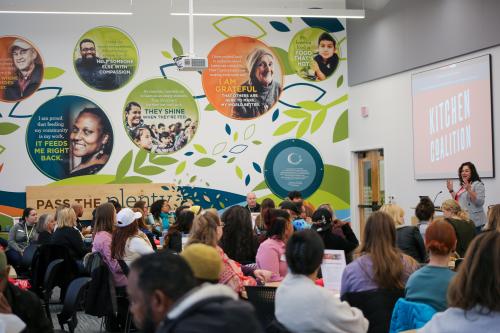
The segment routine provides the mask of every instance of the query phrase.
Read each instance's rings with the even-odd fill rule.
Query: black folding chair
[[[275,312],[275,301],[276,287],[256,286],[246,286],[245,289],[247,294],[248,300],[254,307],[256,311],[257,316],[263,328],[266,328],[275,318],[274,314]]]
[[[63,331],[64,329],[64,325],[68,324],[69,333],[73,333],[78,324],[77,316],[77,312],[83,309],[83,302],[85,298],[85,292],[89,285],[91,278],[87,277],[81,277],[72,281],[68,287],[64,300],[63,304],[63,308],[61,313],[57,314],[58,321],[60,326]]]

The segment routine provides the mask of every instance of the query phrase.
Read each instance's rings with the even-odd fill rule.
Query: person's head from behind
[[[186,209],[182,211],[177,215],[176,221],[178,228],[178,229],[181,233],[188,234],[190,233],[195,216],[195,214],[191,211],[187,209]]]
[[[77,218],[75,213],[73,209],[71,208],[67,208],[67,207],[62,209],[58,212],[57,219],[57,226],[58,228],[69,227],[74,227],[76,224],[76,220]]]
[[[134,208],[140,209],[140,210],[143,215],[143,217],[146,217],[148,214],[149,209],[148,208],[146,201],[140,200],[135,203],[133,207]]]
[[[221,240],[221,246],[231,259],[232,258],[238,261],[238,254],[242,255],[242,257],[249,257],[255,254],[253,251],[253,235],[251,214],[249,210],[241,206],[236,205],[229,208],[220,216],[224,226],[224,231]]]
[[[327,209],[323,208],[319,208],[313,213],[312,218],[313,224],[312,228],[318,232],[329,231],[332,225],[333,221],[331,213]]]
[[[40,233],[46,231],[50,233],[52,233],[54,230],[56,224],[55,220],[54,215],[50,214],[43,214],[39,217],[37,225],[37,232]]]
[[[444,217],[449,218],[456,218],[466,220],[468,219],[468,213],[462,210],[461,206],[454,200],[452,199],[448,199],[441,204],[441,208],[443,212]]]
[[[336,215],[334,210],[330,203],[325,203],[318,206],[318,209],[325,209],[329,211],[332,216],[333,221],[335,218],[336,220]]]
[[[131,102],[130,102],[126,105],[125,110],[126,120],[129,127],[134,127],[138,126],[141,122],[142,118],[142,112],[141,105],[138,103],[133,101]]]
[[[78,115],[75,120],[70,134],[71,152],[74,157],[89,158],[95,155],[99,160],[99,155],[109,154],[112,146],[112,134],[111,125],[101,109],[97,108],[84,108]]]
[[[95,61],[96,59],[96,49],[94,41],[90,39],[84,39],[80,41],[79,45],[81,57],[83,61],[88,61],[92,60]]]
[[[282,202],[281,202],[279,206],[281,210],[286,210],[289,214],[291,218],[292,221],[299,217],[301,213],[301,209],[300,202],[294,202],[286,200]]]
[[[272,83],[274,76],[274,56],[268,50],[261,48],[255,48],[247,57],[247,69],[250,75],[250,80],[253,85],[267,87]]]
[[[324,243],[320,236],[312,230],[302,230],[304,231],[295,232],[288,241],[286,248],[286,258],[289,269],[294,274],[299,274],[308,276],[315,280],[319,268],[321,264],[324,252]]]
[[[434,215],[435,208],[433,202],[427,197],[423,197],[417,205],[415,209],[415,214],[419,221],[431,221]]]
[[[425,245],[427,250],[431,256],[444,256],[449,257],[451,253],[455,251],[456,246],[457,242],[457,238],[454,229],[451,224],[441,217],[434,220],[427,228],[425,234]]]
[[[199,243],[208,245],[214,247],[216,247],[223,233],[222,224],[217,214],[209,210],[205,210],[195,217],[191,230],[190,236],[187,245]]]
[[[112,233],[116,224],[117,224],[116,217],[116,212],[113,204],[109,202],[100,205],[96,208],[95,213],[95,220],[93,233],[95,234],[101,231],[106,231],[104,232]]]
[[[401,260],[402,254],[396,247],[396,228],[393,219],[386,213],[378,211],[371,214],[367,220],[364,231],[364,242],[360,249],[360,253],[369,255],[372,262],[373,276],[374,281],[379,288],[396,289],[404,289],[404,284],[401,278],[404,270],[403,264]],[[411,261],[410,257],[405,256]]]
[[[249,208],[254,208],[256,206],[257,202],[256,200],[257,198],[255,194],[256,193],[251,192],[247,194],[246,199],[247,204]]]
[[[132,133],[134,143],[140,148],[150,151],[152,149],[153,143],[153,135],[149,127],[145,126],[144,126],[136,128]]]
[[[214,247],[204,244],[199,243],[195,244],[192,244],[186,247],[181,253],[181,255],[189,265],[197,281],[198,285],[206,282],[215,284],[219,282],[220,274],[222,271],[222,258]]]
[[[455,307],[466,310],[479,306],[482,311],[487,313],[494,312],[500,312],[500,251],[500,232],[492,231],[480,234],[471,242],[466,252],[464,262],[461,264],[455,277],[451,282],[448,289],[448,306]]]
[[[396,226],[399,226],[404,224],[404,210],[399,206],[395,204],[384,204],[380,209],[380,211],[385,213],[389,215],[393,220]]]
[[[323,59],[325,61],[332,57],[334,54],[336,50],[336,43],[334,39],[330,34],[325,32],[321,34],[318,40],[318,53]]]
[[[4,294],[3,293],[8,283],[8,280],[10,268],[7,262],[7,258],[3,249],[0,249],[0,294]]]
[[[142,332],[151,333],[155,332],[161,322],[169,311],[172,305],[189,291],[196,286],[196,282],[190,267],[182,257],[168,252],[160,252],[142,256],[132,263],[128,277],[127,291],[130,302],[130,310],[136,325]]]
[[[500,204],[498,204],[491,207],[488,212],[488,221],[485,227],[485,230],[489,230],[491,231],[495,230],[500,233]]]
[[[281,209],[269,209],[263,212],[263,216],[264,221],[267,230],[266,237],[269,238],[273,238],[281,240],[286,242],[293,232],[293,226],[291,222],[291,218],[289,213],[285,210]]]
[[[290,191],[287,196],[288,199],[293,202],[301,202],[303,200],[302,195],[300,191]]]
[[[108,201],[109,202],[114,206],[116,214],[117,213],[118,213],[122,208],[121,204],[116,200],[113,199]]]
[[[275,208],[275,202],[270,198],[266,198],[262,201],[261,206],[261,211],[264,211],[266,209]]]
[[[112,235],[111,254],[113,258],[118,259],[122,259],[124,255],[126,243],[129,238],[134,236],[138,233],[139,229],[139,224],[138,220],[143,216],[140,212],[135,212],[131,209],[127,207],[120,210],[116,217],[116,228]]]
[[[37,51],[33,47],[32,45],[21,39],[16,39],[9,48],[10,54],[12,58],[14,66],[18,70],[22,72],[28,72],[28,73],[34,69],[36,60],[39,56]]]
[[[465,162],[460,165],[460,166],[458,170],[458,176],[460,181],[460,185],[462,185],[466,182],[471,183],[475,181],[481,181],[481,180],[475,166],[472,162]]]

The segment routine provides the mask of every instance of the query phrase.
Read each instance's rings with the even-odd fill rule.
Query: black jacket
[[[32,292],[23,290],[9,283],[8,282],[4,294],[12,309],[12,313],[18,316],[26,325],[26,329],[21,332],[25,333],[46,333],[53,332],[53,328],[44,311],[40,300],[38,296]]]
[[[172,308],[165,319],[158,328],[157,333],[203,333],[259,333],[263,332],[256,317],[252,306],[248,303],[238,300],[238,296],[228,287],[223,285],[213,285],[205,284],[191,291],[177,302]]]
[[[348,265],[352,260],[352,251],[358,247],[359,243],[357,238],[352,230],[348,224],[342,225],[342,231],[346,237],[344,238],[338,235],[332,233],[332,229],[330,225],[324,229],[325,230],[316,228],[320,235],[323,239],[325,247],[325,249],[338,250],[345,250],[346,262]]]
[[[401,250],[406,254],[414,258],[417,262],[422,263],[426,262],[427,258],[427,255],[424,243],[420,232],[416,226],[403,226],[396,229],[396,241],[397,247]]]
[[[82,259],[87,252],[89,252],[85,246],[82,237],[80,233],[77,229],[70,227],[63,227],[61,228],[57,228],[53,235],[52,243],[58,245],[64,246],[69,249],[70,254],[72,258],[78,260]]]

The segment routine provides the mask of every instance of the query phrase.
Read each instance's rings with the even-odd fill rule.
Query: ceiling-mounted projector
[[[194,56],[179,56],[181,57],[174,58],[175,63],[179,71],[202,71],[208,68],[208,62],[207,58]]]

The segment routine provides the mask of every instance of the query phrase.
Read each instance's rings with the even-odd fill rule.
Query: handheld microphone
[[[433,201],[433,204],[435,204],[435,202],[438,196],[442,193],[444,192],[442,190],[438,192],[435,197]]]

